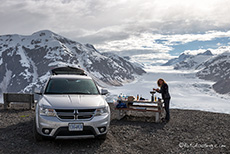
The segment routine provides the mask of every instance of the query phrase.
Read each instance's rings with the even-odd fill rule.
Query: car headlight
[[[40,109],[40,115],[51,116],[56,116],[56,114],[55,110],[47,107],[41,106]]]
[[[109,112],[108,105],[107,107],[101,108],[96,109],[95,116],[99,116]]]

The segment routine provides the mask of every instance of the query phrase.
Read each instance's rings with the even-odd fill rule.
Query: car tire
[[[97,136],[97,139],[102,140],[106,140],[107,136],[107,132],[106,134],[100,135]]]
[[[36,121],[35,117],[34,119],[33,124],[33,132],[34,138],[37,142],[45,140],[44,139],[44,137],[40,134],[37,132]]]

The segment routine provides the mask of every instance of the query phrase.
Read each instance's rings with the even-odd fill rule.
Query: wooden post
[[[159,112],[156,112],[155,117],[155,122],[159,122]]]
[[[31,99],[30,104],[30,109],[34,108],[31,106],[34,105],[34,95],[32,94],[30,94],[31,98],[30,101]]]
[[[7,93],[3,93],[4,101],[4,109],[7,110],[8,108]]]
[[[162,115],[162,110],[163,110],[162,106],[162,102],[158,100],[157,104],[158,108],[157,108],[159,112],[156,113],[156,119],[155,117],[156,122],[160,122],[160,119]]]

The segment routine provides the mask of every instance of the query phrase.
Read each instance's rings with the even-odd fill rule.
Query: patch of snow
[[[73,66],[73,64],[69,64],[65,62],[61,61],[55,61],[51,63],[50,62],[48,66],[56,66],[60,67],[69,66]]]
[[[104,77],[98,72],[91,72],[89,73],[99,79]]]
[[[18,56],[19,54],[21,58],[20,62],[24,68],[25,67],[30,68],[30,66],[28,58],[26,54],[22,48],[20,47],[18,50]]]
[[[23,73],[22,71],[19,75],[20,76],[24,76],[24,80],[25,78],[28,82],[29,80],[32,75],[28,70],[29,69],[25,69]]]
[[[1,66],[3,62],[3,58],[0,58],[0,64]]]
[[[230,105],[229,98],[230,100],[230,95],[225,95],[217,94],[212,88],[213,82],[203,80],[196,78],[193,72],[175,70],[171,67],[161,66],[153,66],[146,69],[147,73],[140,77],[134,82],[126,84],[121,87],[116,87],[112,86],[108,88],[111,95],[118,95],[121,93],[126,95],[141,96],[146,99],[151,99],[150,91],[154,88],[157,88],[157,83],[156,83],[159,78],[163,78],[167,82],[169,86],[169,90],[172,98],[171,97],[170,108],[186,109],[199,110],[212,112],[225,113],[230,114]],[[157,97],[161,97],[162,96],[158,93],[154,95]]]
[[[12,74],[12,71],[10,70],[6,70],[6,72],[2,81],[0,84],[0,88],[2,93],[7,92],[7,88],[10,82]]]
[[[47,81],[51,74],[49,73],[51,72],[47,72],[47,73],[39,78],[40,82],[45,83]]]

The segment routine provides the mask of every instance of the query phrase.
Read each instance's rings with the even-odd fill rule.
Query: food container
[[[128,96],[128,102],[133,102],[135,98],[134,96]]]

